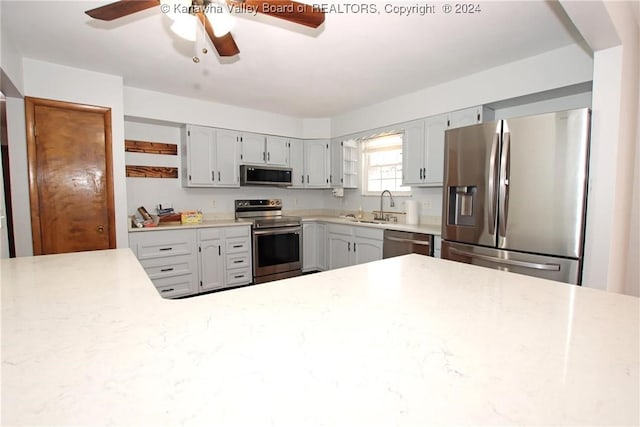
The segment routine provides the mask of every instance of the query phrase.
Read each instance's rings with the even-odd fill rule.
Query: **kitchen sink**
[[[351,222],[359,223],[376,224],[386,224],[390,221],[378,220],[360,219],[352,217],[347,216],[345,217],[340,217]]]

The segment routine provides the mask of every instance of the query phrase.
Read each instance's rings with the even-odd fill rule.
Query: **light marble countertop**
[[[414,225],[390,222],[375,223],[365,222],[359,222],[354,219],[350,219],[342,217],[327,216],[318,215],[320,216],[307,216],[303,217],[303,222],[317,221],[321,222],[339,224],[374,228],[395,230],[429,234],[440,236],[441,234],[441,226],[437,224],[422,224]]]
[[[441,229],[440,225],[435,224],[425,224],[413,225],[391,222],[379,223],[359,222],[343,217],[320,215],[307,215],[302,216],[303,222],[308,222],[317,221],[329,223],[394,230],[414,232],[429,234],[441,236]],[[244,222],[237,222],[233,219],[217,219],[213,220],[204,220],[199,224],[181,224],[176,222],[162,223],[156,227],[136,228],[130,227],[128,232],[145,232],[162,230],[215,227],[220,227],[244,225],[250,225],[250,223]]]
[[[178,300],[162,300],[129,249],[2,260],[2,425],[151,425],[251,426],[494,425],[639,425],[639,299],[417,255],[409,255],[326,272]]]

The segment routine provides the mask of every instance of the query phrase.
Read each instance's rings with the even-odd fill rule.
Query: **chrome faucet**
[[[383,190],[380,196],[380,207],[379,216],[374,216],[374,220],[386,220],[384,215],[383,206],[383,197],[385,193],[388,193],[390,200],[390,207],[394,207],[395,205],[393,197],[390,191],[388,190]]]

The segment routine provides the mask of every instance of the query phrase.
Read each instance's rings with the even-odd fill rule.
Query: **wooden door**
[[[34,255],[61,253],[115,248],[115,233],[111,141],[111,110],[107,108],[26,97],[25,101],[32,232]]]

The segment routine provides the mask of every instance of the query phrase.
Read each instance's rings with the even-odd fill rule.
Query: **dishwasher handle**
[[[398,242],[409,243],[413,244],[426,246],[430,246],[430,242],[428,241],[417,240],[411,239],[407,239],[390,236],[385,236],[384,239],[387,240]]]

